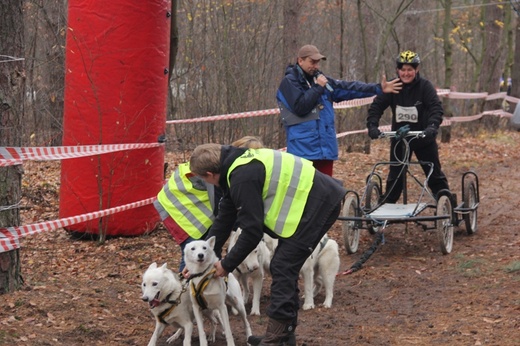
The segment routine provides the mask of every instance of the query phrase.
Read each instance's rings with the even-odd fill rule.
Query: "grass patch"
[[[504,270],[508,273],[520,273],[520,261],[515,261],[506,266]]]
[[[457,265],[458,270],[465,276],[468,277],[479,277],[485,274],[481,268],[485,261],[481,259],[466,259],[462,256],[461,256]]]
[[[4,330],[0,330],[0,345],[13,345],[13,339],[15,339],[19,336],[15,333],[8,333],[8,332]]]

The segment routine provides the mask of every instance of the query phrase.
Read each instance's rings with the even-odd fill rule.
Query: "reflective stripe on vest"
[[[241,156],[236,159],[231,166],[228,172],[227,178],[230,189],[232,188],[231,183],[229,179],[232,171],[239,166],[249,163],[253,160],[257,160],[263,163],[266,171],[266,175],[262,195],[264,203],[264,225],[280,236],[284,238],[290,237],[296,230],[302,217],[309,193],[312,187],[315,170],[311,161],[286,153],[269,149],[250,149]]]
[[[200,178],[200,186],[195,187],[187,175],[191,173],[189,169],[189,163],[182,163],[174,172],[168,182],[159,193],[157,197],[157,203],[153,203],[164,221],[169,215],[191,238],[200,239],[202,236],[212,224],[214,219],[213,210],[205,183]]]

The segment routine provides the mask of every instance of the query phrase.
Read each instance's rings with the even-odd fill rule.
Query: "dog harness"
[[[204,310],[208,308],[207,302],[203,294],[210,281],[214,276],[216,269],[213,269],[204,275],[196,287],[193,281],[191,283],[191,294],[196,300],[200,308]],[[194,276],[190,277],[190,281],[194,277],[201,276],[204,272],[201,273]]]
[[[181,299],[182,293],[186,292],[187,281],[182,287],[182,289],[178,297],[174,300],[170,300],[170,296],[171,296],[173,292],[169,293],[162,302],[164,304],[171,304],[172,306],[162,312],[157,316],[157,320],[161,323],[167,325],[169,324],[165,321],[165,318],[181,303]]]
[[[325,237],[321,239],[318,245],[319,247],[318,255],[323,250],[329,239],[328,237]],[[313,249],[311,248],[308,249],[311,251],[312,251],[310,258],[314,257],[313,256]]]

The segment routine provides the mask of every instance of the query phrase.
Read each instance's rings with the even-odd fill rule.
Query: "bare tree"
[[[294,63],[295,59],[295,55],[300,44],[304,43],[299,41],[299,19],[301,8],[298,0],[285,0],[283,3],[283,40],[284,54],[283,54],[286,64]]]
[[[482,30],[483,53],[482,62],[482,68],[478,82],[481,90],[487,91],[489,94],[499,92],[499,82],[503,69],[504,55],[502,52],[502,48],[504,40],[502,34],[502,29],[504,16],[504,12],[501,7],[495,4],[491,4],[482,9],[483,13],[484,23]],[[498,125],[498,117],[484,117],[481,122],[487,127],[494,128]],[[492,109],[496,109],[500,107],[500,101],[493,101],[489,102],[483,102],[481,106],[481,110]],[[488,4],[491,2],[487,0],[483,3]]]
[[[0,21],[0,140],[0,146],[20,146],[20,138],[21,120],[24,112],[23,97],[25,93],[25,74],[23,58],[24,50],[23,0],[5,0],[0,3],[0,13],[2,13],[2,21]],[[18,204],[21,197],[21,179],[22,171],[21,166],[0,167],[0,214],[0,227],[18,226],[20,222]],[[0,253],[0,293],[5,293],[18,289],[22,283],[19,249]]]
[[[511,95],[515,97],[520,97],[520,19],[517,17],[520,16],[520,4],[515,0],[516,5],[515,9],[515,13],[517,14],[515,30],[514,58],[513,64],[513,68],[511,70],[512,86],[511,91]]]
[[[202,2],[196,0],[174,1],[171,10],[172,19],[170,72],[171,90],[169,119],[189,118],[270,108],[276,107],[274,95],[287,64],[292,62],[299,45],[309,43],[317,45],[329,58],[321,66],[328,75],[347,80],[378,81],[384,69],[390,78],[395,72],[394,56],[400,49],[416,49],[426,61],[420,72],[439,86],[454,85],[458,90],[475,91],[481,87],[477,81],[487,74],[482,72],[485,35],[477,36],[481,21],[476,20],[483,9],[493,5],[491,0],[484,3],[418,0],[365,0],[349,1],[341,0],[314,3],[289,0],[224,2],[213,0]],[[67,0],[25,0],[27,76],[26,112],[22,136],[23,144],[36,145],[60,145],[63,101],[64,47]],[[169,149],[188,149],[202,141],[228,142],[244,134],[260,135],[270,147],[284,142],[277,116],[212,123],[168,126]],[[506,44],[504,29],[499,39],[489,43],[503,42],[497,51],[502,57],[495,66],[507,76],[509,67],[504,68],[506,49],[512,49],[512,43]],[[450,53],[445,45],[449,42],[452,46],[453,69],[447,65]],[[364,118],[360,110],[352,116],[356,119]],[[445,24],[449,15],[451,22],[450,32]],[[508,30],[508,38],[512,42],[514,31]],[[348,128],[357,129],[358,124],[351,125],[349,120]],[[451,73],[451,82],[446,78]],[[451,2],[451,9],[445,6]]]
[[[415,0],[402,0],[392,9],[388,8],[386,3],[381,2],[377,4],[380,7],[376,7],[373,3],[370,8],[381,20],[381,33],[376,42],[375,64],[372,64],[373,68],[372,67],[373,74],[370,78],[379,78],[381,69],[385,65],[386,53],[385,48],[387,47],[389,38],[393,35],[396,45],[397,50],[392,50],[387,54],[393,55],[402,48],[398,35],[395,35],[395,25],[400,16],[412,5]],[[368,2],[366,2],[367,6]]]
[[[23,132],[21,133],[23,145],[32,146],[52,146],[61,145],[62,136],[64,81],[65,70],[64,65],[65,60],[64,56],[65,36],[67,21],[66,14],[67,0],[24,0],[24,22],[26,69],[27,75],[24,122]]]
[[[450,39],[451,27],[451,16],[452,0],[443,0],[444,10],[443,37],[444,59],[445,64],[444,77],[444,87],[451,88],[453,67],[452,60],[452,45]],[[441,134],[441,142],[449,142],[451,137],[451,128],[447,127],[442,129]],[[444,99],[444,116],[452,117],[452,112],[449,99]]]
[[[170,37],[170,44],[169,67],[169,80],[171,83],[172,76],[172,72],[174,69],[178,50],[179,46],[179,40],[178,17],[177,12],[178,10],[178,0],[171,0],[171,10],[168,15],[171,16]]]

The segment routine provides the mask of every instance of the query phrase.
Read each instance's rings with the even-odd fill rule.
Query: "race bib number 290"
[[[418,121],[418,111],[416,107],[414,106],[410,107],[406,107],[398,106],[396,108],[396,121],[397,123],[404,122],[417,123]]]

